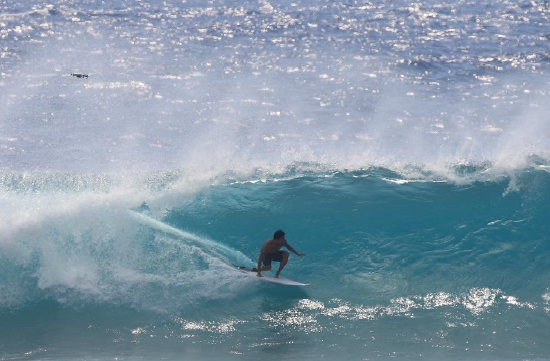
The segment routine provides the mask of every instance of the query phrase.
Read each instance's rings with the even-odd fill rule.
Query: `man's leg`
[[[282,251],[282,257],[278,271],[276,273],[275,278],[278,278],[280,274],[280,273],[286,265],[288,261],[289,255],[289,253],[285,251]]]

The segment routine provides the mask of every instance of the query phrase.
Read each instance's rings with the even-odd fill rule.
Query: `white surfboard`
[[[262,273],[263,277],[257,277],[257,276],[256,272],[252,272],[248,269],[244,267],[237,267],[241,272],[246,273],[260,280],[267,282],[275,283],[290,286],[308,286],[309,284],[302,283],[298,282],[288,279],[282,277],[276,278],[274,276],[264,273]]]

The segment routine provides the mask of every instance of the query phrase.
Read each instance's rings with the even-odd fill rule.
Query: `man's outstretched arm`
[[[292,246],[287,243],[284,246],[289,250],[294,253],[300,257],[302,257],[306,255],[305,253],[301,253],[296,251]]]

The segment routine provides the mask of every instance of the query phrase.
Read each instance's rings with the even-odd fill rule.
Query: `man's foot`
[[[279,278],[279,273],[278,273],[273,277],[278,278]]]

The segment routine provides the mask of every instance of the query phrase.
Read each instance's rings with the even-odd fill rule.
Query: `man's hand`
[[[304,257],[306,254],[305,253],[301,253],[297,252],[297,255],[300,257]]]

